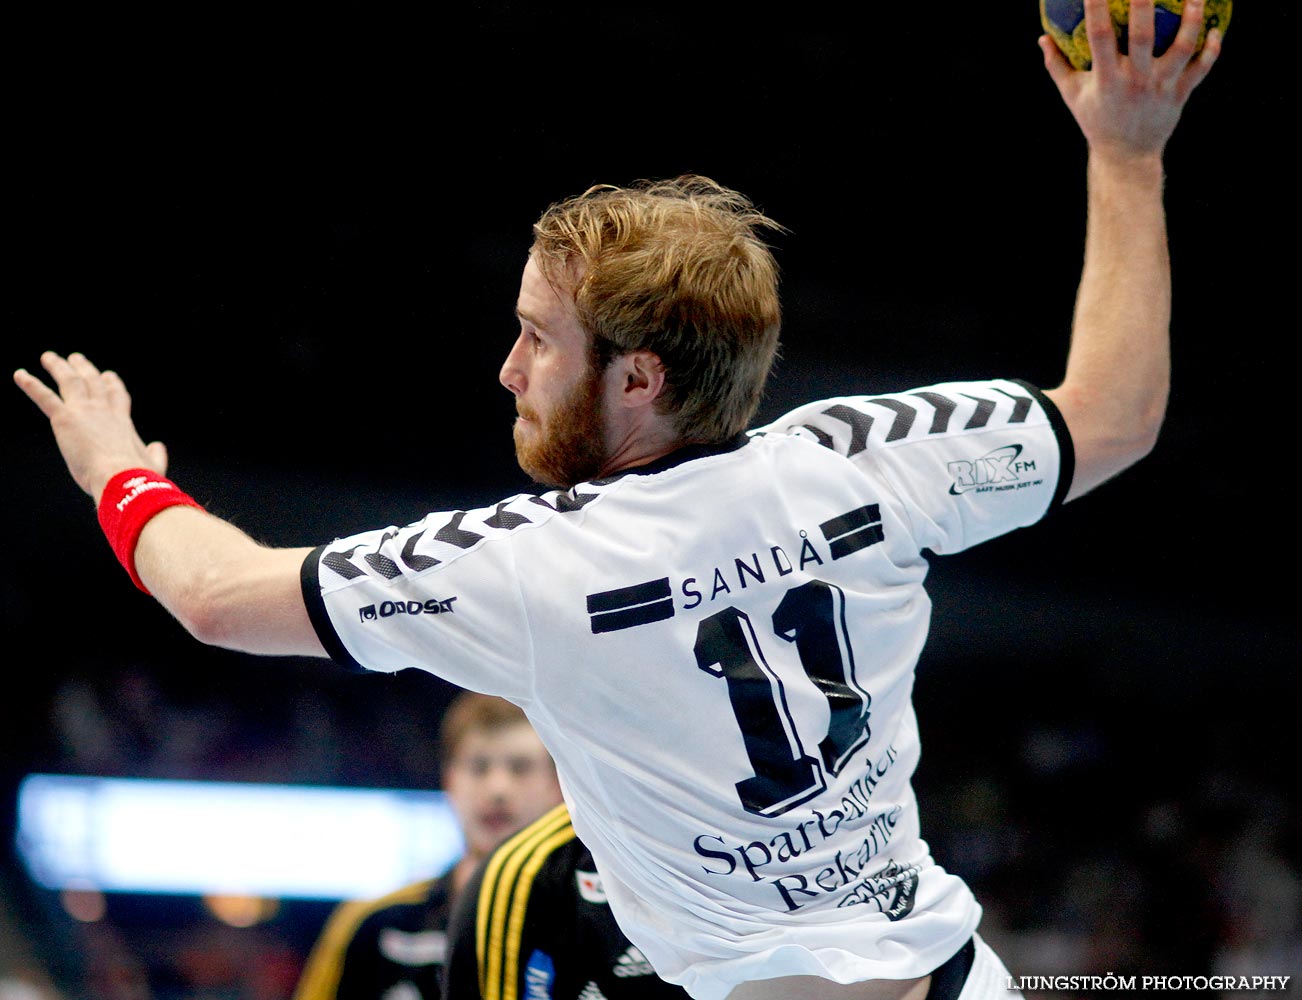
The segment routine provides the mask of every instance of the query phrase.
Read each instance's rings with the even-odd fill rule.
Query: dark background
[[[488,503],[528,486],[511,455],[512,401],[495,376],[514,335],[512,309],[532,219],[552,200],[596,184],[698,171],[745,192],[790,231],[774,241],[784,274],[785,344],[760,420],[815,396],[905,389],[940,380],[1014,375],[1049,387],[1061,376],[1083,237],[1084,144],[1040,64],[1034,3],[944,10],[940,25],[911,9],[779,12],[703,7],[646,11],[474,5],[431,25],[340,15],[328,24],[170,26],[169,44],[105,50],[90,23],[71,36],[37,36],[39,72],[8,71],[14,101],[4,314],[8,366],[38,370],[41,350],[80,351],[126,378],[141,433],[169,444],[172,476],[209,508],[269,544],[306,545],[441,509]],[[1296,269],[1296,94],[1282,67],[1293,11],[1240,4],[1221,63],[1193,99],[1166,157],[1175,290],[1173,392],[1164,436],[1149,460],[1038,526],[933,564],[936,625],[918,674],[924,828],[940,861],[969,878],[988,910],[985,930],[1015,973],[1302,974],[1295,728],[1299,697],[1290,384],[1299,351],[1292,299]],[[1,578],[11,691],[2,711],[4,802],[27,771],[425,787],[438,782],[428,738],[453,690],[425,675],[354,677],[318,661],[264,660],[199,647],[121,574],[35,409],[15,388],[4,396],[6,567]],[[67,995],[115,995],[282,997],[326,910],[286,904],[271,923],[238,933],[215,929],[186,901],[115,897],[99,926],[76,925],[7,858],[0,964],[42,968]]]

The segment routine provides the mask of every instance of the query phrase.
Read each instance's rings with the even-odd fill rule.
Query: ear
[[[665,389],[665,368],[659,356],[652,351],[633,351],[618,357],[612,363],[612,377],[617,380],[613,387],[615,391],[613,398],[620,406],[633,407],[648,405],[656,400]]]

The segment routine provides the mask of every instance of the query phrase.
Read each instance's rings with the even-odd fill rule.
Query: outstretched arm
[[[1163,195],[1163,152],[1189,96],[1209,71],[1220,50],[1219,32],[1209,32],[1203,51],[1194,56],[1205,0],[1186,0],[1178,36],[1163,56],[1153,57],[1154,0],[1131,0],[1128,57],[1118,53],[1106,0],[1085,0],[1085,20],[1094,63],[1091,71],[1075,71],[1047,36],[1040,38],[1046,67],[1088,142],[1088,210],[1084,266],[1075,309],[1071,344],[1063,383],[1048,393],[1061,411],[1071,433],[1076,454],[1075,476],[1067,500],[1079,497],[1143,457],[1153,448],[1165,413],[1170,373],[1169,328],[1171,309],[1171,284]]]
[[[194,506],[180,505],[164,508],[145,523],[134,550],[134,567],[145,588],[197,638],[207,643],[262,654],[326,655],[308,618],[299,586],[299,570],[308,549],[275,549],[262,546],[234,526]],[[160,442],[144,443],[130,416],[131,401],[123,381],[113,372],[101,372],[80,353],[64,357],[48,351],[40,359],[56,388],[24,370],[16,372],[13,379],[49,419],[57,443],[74,480],[97,503],[112,477],[127,469],[145,469],[164,476],[167,464],[167,452]]]

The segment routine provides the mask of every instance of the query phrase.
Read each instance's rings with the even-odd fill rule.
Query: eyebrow
[[[547,331],[546,325],[535,316],[521,309],[517,306],[514,310],[514,315],[518,319],[528,323],[541,330]]]

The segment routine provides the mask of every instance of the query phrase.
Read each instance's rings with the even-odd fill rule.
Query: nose
[[[507,356],[499,373],[499,382],[516,396],[520,395],[524,392],[527,381],[525,371],[525,338],[523,332],[517,339]]]
[[[489,773],[484,780],[485,793],[490,800],[503,801],[512,800],[515,781],[510,769],[504,766],[496,766]]]

